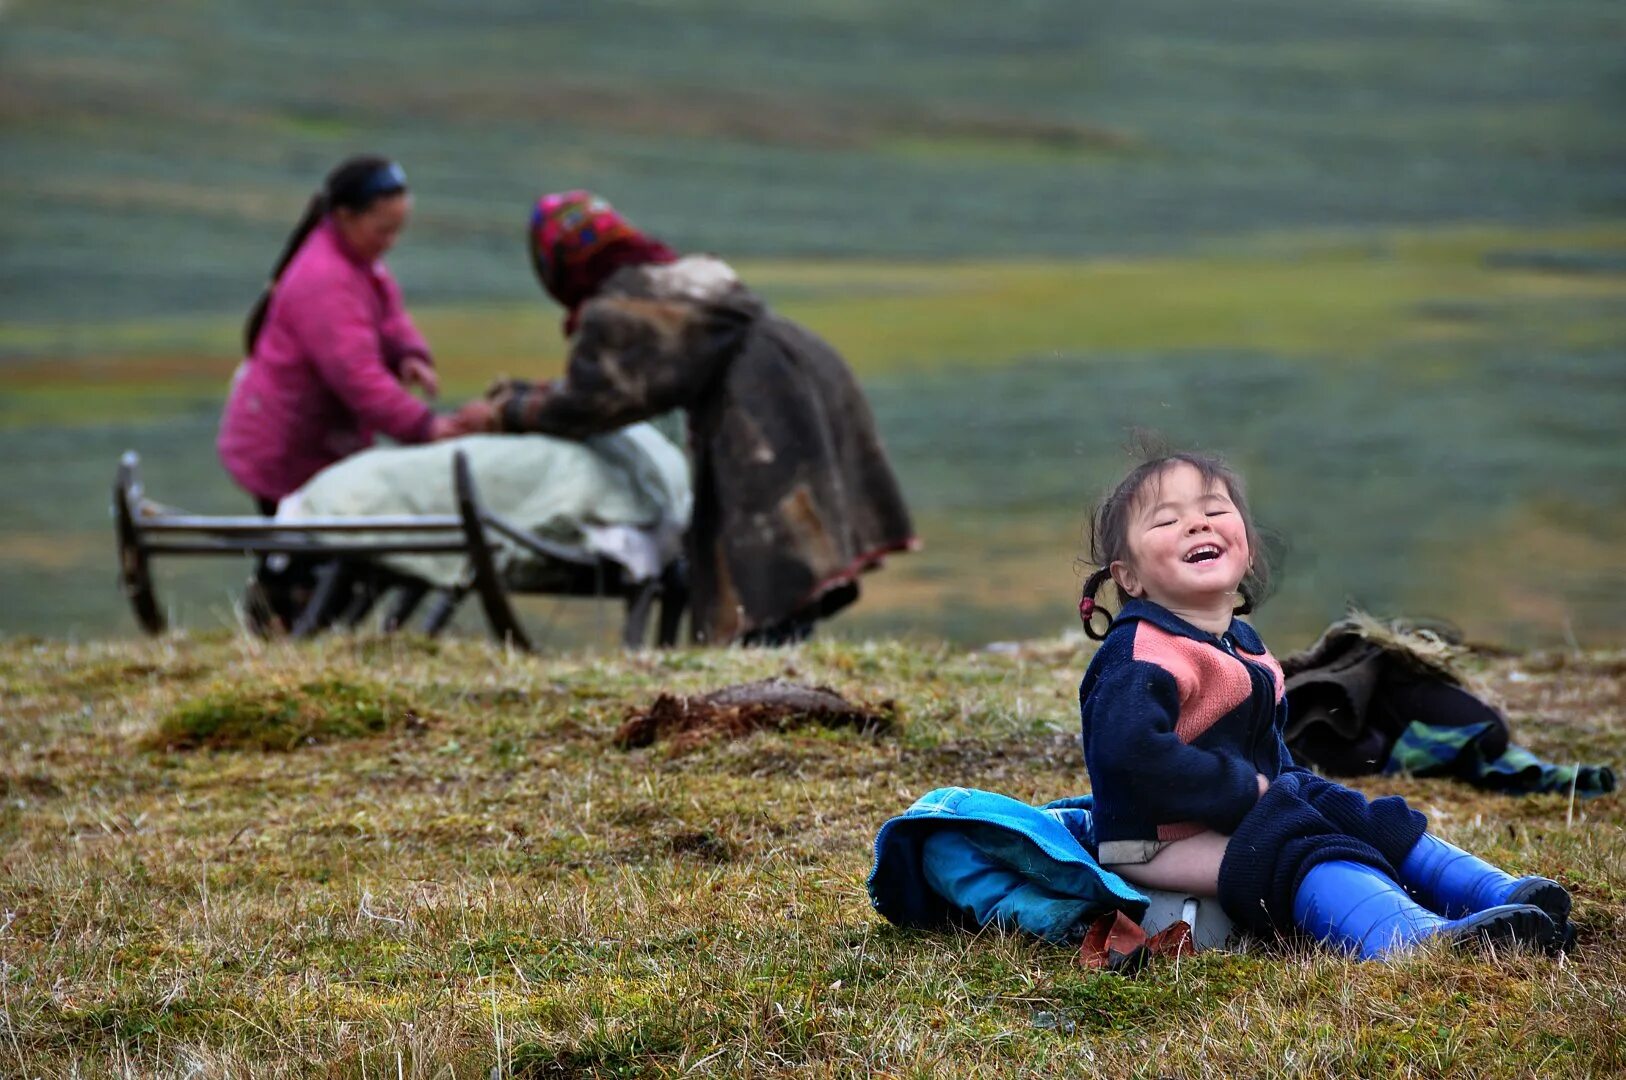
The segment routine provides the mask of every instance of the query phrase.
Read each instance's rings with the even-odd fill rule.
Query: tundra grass
[[[1230,454],[1253,480],[1259,513],[1292,545],[1279,597],[1262,614],[1268,630],[1306,641],[1351,598],[1377,610],[1448,615],[1479,634],[1529,645],[1619,642],[1625,594],[1614,566],[1622,488],[1617,462],[1626,320],[1625,231],[1597,225],[1564,230],[1460,229],[1273,235],[1199,246],[1182,258],[923,264],[793,261],[745,263],[745,276],[851,356],[927,546],[866,581],[865,600],[836,627],[857,637],[915,632],[971,643],[1055,633],[1069,617],[1084,506],[1124,466],[1120,447],[1134,425]],[[152,496],[197,512],[242,512],[247,505],[216,464],[212,443],[237,327],[216,323],[220,352],[204,357],[164,351],[173,323],[140,327],[109,322],[107,339],[83,356],[0,365],[0,452],[13,466],[0,500],[0,629],[55,634],[130,633],[131,621],[110,581],[106,492],[119,453],[138,449]],[[562,366],[557,311],[539,298],[525,305],[423,310],[422,319],[443,363],[448,403],[478,392],[495,373],[552,374]],[[230,594],[241,588],[242,564],[176,560],[160,566],[161,596],[183,627],[232,624]],[[541,605],[567,645],[613,640],[613,631],[585,635],[571,605]],[[1333,483],[1353,515],[1312,496]],[[89,350],[100,330],[76,330]]]
[[[1085,656],[1077,641],[1040,642],[1001,656],[924,643],[825,643],[788,650],[533,658],[475,644],[356,638],[277,648],[217,635],[129,645],[67,645],[15,639],[0,646],[0,1073],[19,1076],[1080,1075],[1398,1075],[1599,1076],[1626,1070],[1619,1016],[1626,1003],[1626,817],[1618,794],[1590,802],[1486,795],[1452,782],[1398,777],[1362,782],[1368,794],[1400,793],[1427,812],[1439,833],[1512,868],[1556,876],[1574,892],[1581,943],[1569,956],[1427,952],[1389,964],[1362,964],[1278,942],[1159,965],[1134,980],[1083,971],[1071,950],[997,933],[899,931],[871,912],[863,888],[875,828],[933,786],[962,783],[1039,801],[1085,790],[1072,696]],[[903,723],[888,736],[818,730],[765,732],[689,750],[616,751],[610,738],[630,706],[773,674],[828,685],[855,699],[897,701]],[[1621,760],[1626,743],[1626,656],[1562,653],[1483,661],[1481,675],[1527,744],[1555,760]],[[169,718],[210,701],[273,699],[293,688],[340,713],[361,693],[424,719],[312,741],[183,750],[153,738]]]
[[[1307,232],[1210,242],[1180,256],[1067,260],[976,260],[923,263],[851,260],[740,261],[741,276],[784,311],[835,342],[861,376],[880,376],[950,366],[1000,366],[1016,359],[1061,354],[1237,349],[1355,364],[1403,350],[1517,344],[1531,349],[1617,346],[1626,336],[1626,224],[1605,223],[1562,229],[1522,229],[1488,226],[1344,233]],[[100,420],[117,414],[125,396],[218,397],[239,353],[237,319],[215,317],[0,324],[0,357],[15,357],[0,370],[0,426]],[[498,374],[558,373],[565,355],[557,308],[539,292],[531,302],[413,308],[438,357],[448,395],[475,395]]]
[[[1066,0],[1029,0],[1019,14],[903,0],[880,6],[825,0],[772,8],[713,0],[601,0],[591,11],[511,0],[466,0],[455,9],[422,0],[319,2],[10,0],[0,12],[0,321],[78,320],[239,311],[259,287],[282,238],[320,177],[343,155],[372,148],[402,160],[418,200],[414,245],[393,263],[418,303],[527,299],[533,290],[520,241],[529,207],[541,191],[593,187],[678,248],[756,257],[1019,258],[1186,251],[1194,239],[1284,229],[1483,221],[1524,224],[1618,217],[1623,207],[1618,45],[1626,19],[1612,0],[1567,0],[1560,4],[1284,4],[1277,0],[1236,0],[1222,14],[1196,0],[1080,11]]]

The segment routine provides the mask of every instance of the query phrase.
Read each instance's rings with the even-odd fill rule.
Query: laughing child
[[[1102,642],[1079,687],[1084,748],[1093,791],[1099,862],[1136,885],[1217,897],[1234,922],[1258,934],[1295,928],[1363,960],[1406,950],[1426,939],[1510,941],[1547,946],[1562,938],[1570,907],[1568,892],[1546,877],[1515,878],[1426,832],[1425,818],[1394,796],[1372,801],[1295,765],[1282,739],[1285,711],[1282,670],[1250,625],[1240,619],[1269,577],[1239,477],[1217,458],[1181,453],[1152,458],[1135,468],[1098,507],[1091,521],[1091,561],[1099,568],[1086,582],[1079,610],[1088,634]],[[1125,602],[1116,616],[1109,615],[1095,597],[1109,577]]]

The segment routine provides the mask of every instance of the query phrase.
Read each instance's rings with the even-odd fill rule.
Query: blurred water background
[[[1084,506],[1122,471],[1124,439],[1137,426],[1231,455],[1253,481],[1255,506],[1286,552],[1280,590],[1258,619],[1279,651],[1303,642],[1346,604],[1455,619],[1477,637],[1518,645],[1626,642],[1626,437],[1626,9],[1615,3],[1382,2],[1072,3],[1031,0],[979,10],[827,0],[777,8],[726,2],[217,3],[8,0],[0,20],[0,633],[88,637],[135,632],[115,588],[107,495],[118,453],[139,449],[153,495],[201,512],[246,509],[213,459],[212,438],[240,319],[315,182],[343,154],[375,148],[403,160],[417,196],[414,223],[390,262],[441,357],[451,398],[475,393],[497,371],[543,375],[559,369],[558,315],[535,290],[521,243],[528,206],[540,191],[588,185],[674,245],[736,259],[750,282],[847,351],[865,383],[928,546],[869,579],[865,601],[830,627],[840,635],[917,634],[970,643],[1059,632],[1071,619]],[[160,594],[189,628],[227,626],[244,565],[160,563]],[[585,604],[535,601],[525,616],[555,646],[611,641],[615,616]]]

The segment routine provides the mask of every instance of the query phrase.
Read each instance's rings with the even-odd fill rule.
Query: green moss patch
[[[306,745],[378,735],[395,728],[420,729],[428,725],[424,713],[405,697],[379,684],[337,675],[294,685],[270,683],[223,684],[182,703],[161,717],[145,745],[152,750],[223,749],[287,751]]]

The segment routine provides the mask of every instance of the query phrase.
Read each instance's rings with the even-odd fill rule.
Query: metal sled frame
[[[675,643],[688,592],[680,562],[667,567],[659,577],[643,582],[628,581],[621,566],[605,558],[584,562],[578,554],[532,534],[481,506],[466,456],[458,451],[453,462],[457,515],[410,515],[315,519],[283,524],[261,516],[192,516],[147,500],[140,481],[138,454],[128,450],[121,459],[112,495],[121,587],[144,631],[155,635],[164,632],[167,622],[156,597],[150,564],[156,556],[310,555],[324,560],[313,593],[291,629],[293,637],[311,636],[337,620],[354,626],[369,612],[376,594],[357,602],[341,592],[355,582],[347,572],[385,554],[453,554],[466,556],[468,566],[459,587],[440,591],[422,628],[432,636],[444,628],[466,593],[477,593],[493,638],[528,652],[533,646],[513,611],[497,569],[489,534],[497,533],[545,561],[554,582],[538,593],[563,596],[622,596],[626,606],[621,641],[626,648],[642,648],[656,599],[662,601],[656,643],[663,648]],[[400,574],[386,574],[386,584],[400,587],[401,595],[383,623],[387,632],[400,628],[431,589],[427,584]],[[341,616],[336,609],[341,602],[350,604]],[[387,534],[413,534],[392,540]]]

